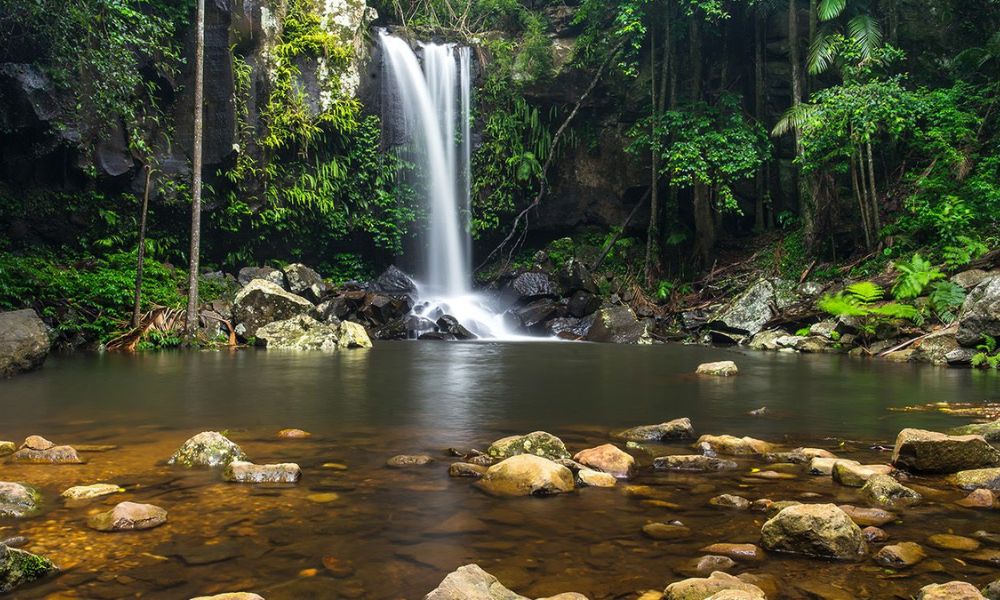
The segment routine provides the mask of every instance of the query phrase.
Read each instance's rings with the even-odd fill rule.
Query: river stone
[[[427,455],[396,455],[387,460],[386,465],[390,467],[401,468],[416,466],[423,466],[431,463],[435,460]]]
[[[981,543],[977,540],[963,536],[951,534],[935,534],[927,537],[927,544],[932,547],[943,550],[962,551],[970,552],[980,549]]]
[[[235,298],[232,310],[236,333],[245,339],[256,337],[259,329],[270,323],[287,320],[299,315],[318,316],[314,305],[306,299],[285,290],[270,281],[259,279],[254,279],[238,292]]]
[[[988,600],[1000,600],[1000,578],[988,584],[982,591],[983,596]]]
[[[240,447],[220,433],[212,431],[199,433],[186,441],[168,460],[168,464],[173,465],[178,464],[186,467],[203,466],[223,466],[235,461],[242,461],[247,459],[246,455]]]
[[[650,523],[643,526],[642,531],[645,535],[653,539],[660,540],[673,540],[682,539],[690,537],[692,533],[690,529],[684,525],[658,522]]]
[[[976,489],[985,489],[995,491],[1000,491],[1000,468],[986,468],[984,469],[978,469],[962,471],[955,474],[951,477],[951,481],[960,488],[969,490]]]
[[[702,472],[729,471],[739,469],[738,464],[734,461],[701,455],[674,455],[654,458],[653,468],[658,470]]]
[[[805,447],[801,447],[787,452],[781,452],[771,453],[765,456],[766,461],[774,463],[785,463],[808,464],[816,458],[833,459],[837,458],[834,454],[824,449]]]
[[[425,596],[423,600],[530,600],[525,597],[515,593],[505,587],[494,577],[475,564],[471,564],[460,567],[446,577],[437,588]]]
[[[955,337],[962,346],[973,347],[982,342],[983,336],[990,336],[994,338],[1000,338],[1000,276],[992,276],[982,281],[969,292],[958,315],[957,319],[959,326]]]
[[[967,508],[992,508],[995,503],[995,497],[993,491],[986,489],[976,489],[971,492],[966,497],[956,501],[957,505]]]
[[[87,500],[100,497],[107,495],[124,492],[124,489],[117,485],[111,484],[93,484],[84,486],[74,486],[69,488],[62,492],[61,497],[70,500],[80,501],[81,500]]]
[[[876,563],[882,566],[894,569],[901,569],[911,567],[917,564],[926,558],[926,553],[920,545],[912,542],[902,542],[902,543],[884,546],[875,554],[874,559]]]
[[[772,330],[762,331],[753,336],[748,345],[751,349],[760,351],[764,350],[775,351],[783,347],[779,342],[780,339],[789,337],[789,333],[783,330]]]
[[[803,504],[802,502],[791,500],[784,500],[780,501],[771,502],[763,508],[768,519],[772,518],[786,508],[793,506],[799,506]]]
[[[89,518],[87,523],[90,528],[100,531],[108,532],[151,529],[165,523],[167,519],[167,511],[157,506],[149,504],[141,504],[130,502],[122,502],[109,511],[95,515]]]
[[[40,494],[32,488],[23,484],[11,482],[0,482],[0,518],[7,517],[22,517],[36,510],[41,499]]]
[[[983,595],[970,583],[955,581],[942,584],[932,584],[922,588],[916,598],[916,600],[985,600]]]
[[[811,460],[809,464],[809,471],[811,475],[831,476],[835,465],[839,462],[845,462],[860,466],[861,465],[857,461],[833,458],[818,457]]]
[[[663,593],[663,600],[704,600],[724,591],[736,591],[743,592],[745,596],[737,596],[741,598],[747,598],[753,600],[766,600],[764,592],[758,587],[723,572],[714,572],[707,578],[692,578],[673,583],[667,586]]]
[[[465,477],[478,478],[483,476],[487,472],[487,468],[482,466],[469,463],[458,462],[450,464],[448,472],[450,477]]]
[[[690,419],[686,418],[681,418],[654,425],[647,425],[630,428],[614,435],[618,438],[627,441],[644,442],[690,439],[694,437],[694,431]]]
[[[892,507],[907,506],[919,502],[922,497],[918,492],[902,485],[891,476],[882,474],[876,474],[871,476],[861,489],[862,495],[871,503],[886,507]]]
[[[737,561],[756,562],[764,561],[765,556],[762,549],[753,544],[717,543],[701,548],[700,551],[710,554],[726,556]]]
[[[763,525],[761,532],[763,546],[769,550],[826,558],[845,560],[855,560],[863,557],[867,551],[867,546],[860,528],[852,521],[848,515],[833,504],[803,504],[785,508]]]
[[[232,592],[228,593],[224,593],[210,596],[201,596],[190,599],[192,600],[265,600],[262,596],[254,593],[240,592]]]
[[[732,361],[721,361],[719,362],[704,363],[697,366],[696,373],[700,375],[722,376],[723,377],[738,375],[738,366]]]
[[[288,286],[289,291],[293,293],[304,297],[314,302],[318,301],[330,291],[330,287],[316,271],[300,263],[294,263],[284,267],[283,270]]]
[[[302,439],[310,437],[310,433],[300,429],[289,428],[278,431],[276,435],[280,439]]]
[[[363,348],[372,348],[373,344],[365,328],[361,325],[357,323],[349,321],[343,321],[338,328],[338,348],[342,349]]]
[[[685,575],[698,576],[704,576],[714,572],[720,571],[724,572],[733,569],[736,565],[735,561],[728,557],[717,555],[707,555],[700,557],[691,559],[677,569],[677,571]]]
[[[50,330],[32,309],[0,312],[0,378],[9,377],[15,374],[40,367],[48,355],[52,343]]]
[[[510,436],[494,441],[487,450],[487,455],[495,459],[504,459],[523,454],[529,454],[554,460],[571,457],[561,439],[544,431],[536,431],[525,435]]]
[[[862,487],[872,475],[879,474],[887,475],[893,472],[893,468],[889,465],[861,465],[852,461],[835,461],[832,471],[832,477],[835,482],[850,487]]]
[[[14,453],[16,449],[16,444],[11,441],[0,441],[0,457],[8,455]]]
[[[519,454],[506,459],[490,467],[487,472],[477,484],[492,494],[510,496],[543,496],[573,491],[574,487],[573,473],[567,468],[543,457],[529,454]]]
[[[1000,442],[1000,419],[986,423],[975,423],[951,429],[950,432],[953,435],[980,435],[990,442]]]
[[[10,461],[17,463],[42,464],[79,464],[83,462],[79,457],[75,449],[66,445],[57,446],[52,442],[40,436],[34,435],[28,437],[16,452],[10,456]]]
[[[635,459],[629,454],[621,450],[612,444],[606,444],[578,452],[573,458],[580,463],[595,470],[610,474],[619,478],[627,478],[635,465]]]
[[[878,508],[865,508],[848,505],[842,505],[838,507],[847,514],[855,523],[861,527],[874,526],[878,527],[895,521],[898,517],[894,513]]]
[[[23,550],[13,548],[0,544],[0,594],[5,594],[24,584],[38,580],[59,570],[50,560]]]
[[[258,465],[245,461],[234,461],[225,466],[222,477],[224,481],[239,483],[295,483],[301,478],[301,470],[297,464],[291,463],[270,464]]]
[[[954,473],[959,471],[1000,466],[1000,452],[994,448],[980,435],[950,436],[936,432],[908,428],[901,431],[896,440],[892,461],[895,466],[914,472],[939,473]]]
[[[709,500],[709,505],[725,508],[730,508],[738,510],[748,510],[752,503],[744,497],[728,494],[724,494],[719,496],[714,497]]]
[[[614,487],[617,483],[616,477],[609,473],[584,468],[577,472],[577,478],[584,485],[592,487]]]
[[[713,454],[739,456],[766,454],[771,451],[772,445],[768,442],[748,437],[738,438],[731,435],[702,435],[693,446],[700,449],[706,454]]]
[[[866,540],[870,543],[879,543],[887,541],[889,539],[889,535],[884,530],[874,526],[867,526],[862,531]]]
[[[713,594],[704,600],[757,600],[763,597],[753,592],[742,590],[723,590]]]

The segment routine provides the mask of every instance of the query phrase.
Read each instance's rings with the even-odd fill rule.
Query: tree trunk
[[[691,102],[697,102],[701,100],[702,59],[701,50],[700,19],[696,13],[690,16],[689,35],[690,41],[689,53],[691,65],[690,66],[692,74],[691,93]]]
[[[870,185],[870,192],[869,199],[871,212],[869,221],[872,225],[873,231],[872,231],[875,241],[880,241],[880,232],[881,228],[878,203],[878,199],[876,181],[875,177],[873,153],[871,143],[866,143],[868,172]]]
[[[816,38],[818,27],[818,4],[819,0],[809,0],[808,33],[808,47],[810,47]],[[805,83],[806,94],[808,95],[811,90],[811,79],[807,77]]]
[[[799,106],[802,101],[802,91],[803,87],[801,61],[799,41],[797,5],[795,0],[789,0],[788,17],[788,37],[791,72],[792,102],[793,107]],[[800,166],[795,166],[795,190],[803,226],[803,235],[806,247],[810,250],[814,249],[816,243],[817,235],[815,228],[816,215],[810,194],[806,188],[805,181]],[[797,129],[793,129],[794,140],[797,160],[803,156],[803,150],[800,135]]]
[[[657,135],[657,126],[659,114],[657,92],[656,47],[656,29],[655,24],[651,22],[649,27],[650,33],[650,76],[651,124],[650,139],[651,143],[650,164],[650,215],[647,230],[647,235],[644,264],[646,285],[651,287],[659,269],[658,261],[659,255],[659,205],[658,192],[659,146]]]
[[[192,202],[191,225],[191,241],[189,259],[189,283],[186,326],[186,332],[189,342],[193,341],[199,326],[199,299],[198,288],[199,274],[202,177],[203,98],[204,35],[205,31],[205,0],[198,0],[196,18],[196,41],[192,165]]]
[[[764,70],[765,20],[762,14],[762,4],[756,4],[753,10],[754,14],[754,111],[756,120],[760,123],[764,123],[765,105],[765,81]],[[766,187],[765,165],[763,164],[758,168],[755,178],[755,216],[754,232],[759,233],[765,229],[764,198]]]
[[[695,225],[695,238],[694,257],[700,266],[708,266],[711,256],[711,252],[714,246],[716,234],[715,225],[711,203],[707,188],[702,182],[695,182],[693,189],[693,209]]]
[[[850,169],[853,189],[858,202],[865,242],[866,250],[871,250],[872,246],[871,241],[871,236],[869,227],[866,194],[859,180],[856,155],[852,154],[850,162]]]
[[[141,300],[141,292],[143,276],[145,249],[145,243],[147,224],[148,205],[151,181],[152,167],[147,164],[145,168],[146,170],[145,187],[141,208],[140,219],[140,227],[138,240],[136,277],[133,310],[131,324],[133,328],[139,327],[140,322]]]

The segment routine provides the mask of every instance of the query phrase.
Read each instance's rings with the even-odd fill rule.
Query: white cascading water
[[[424,197],[428,213],[427,242],[418,286],[419,302],[415,313],[434,320],[445,313],[452,316],[481,338],[512,339],[524,337],[510,332],[501,317],[486,308],[484,299],[472,291],[471,258],[471,241],[468,224],[471,198],[471,56],[470,49],[449,44],[422,43],[423,67],[408,42],[382,31],[379,35],[386,73],[384,81],[393,86],[392,90],[412,139],[411,156],[421,177],[416,192]]]

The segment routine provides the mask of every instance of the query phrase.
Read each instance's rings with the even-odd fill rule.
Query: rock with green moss
[[[23,484],[11,482],[0,482],[0,517],[22,517],[37,510],[40,502],[40,495],[35,489]]]
[[[951,429],[952,435],[979,435],[990,442],[1000,442],[1000,419],[986,423],[976,423]]]
[[[258,330],[268,324],[291,319],[299,315],[318,316],[315,306],[306,299],[285,290],[272,282],[261,279],[254,279],[235,296],[232,312],[236,333],[245,339],[258,337]]]
[[[345,321],[338,326],[338,340],[337,345],[339,349],[360,348],[372,348],[372,343],[370,338],[364,327],[357,323]]]
[[[552,460],[567,459],[571,456],[562,440],[555,436],[543,431],[537,431],[524,435],[509,436],[495,441],[487,450],[487,454],[494,459],[505,459],[516,455],[527,454],[543,457]]]
[[[73,486],[64,491],[61,495],[64,499],[71,501],[79,501],[88,500],[112,494],[124,492],[124,489],[117,485],[113,484],[93,484],[84,486]]]
[[[833,504],[802,504],[785,508],[765,523],[761,530],[762,545],[769,550],[823,558],[845,560],[856,560],[861,558],[867,553],[867,545],[861,530],[846,513]]]
[[[228,482],[241,483],[295,483],[300,479],[301,475],[300,467],[293,463],[270,464],[258,465],[244,461],[234,461],[227,465],[223,472],[223,479]]]
[[[11,441],[0,441],[0,456],[5,456],[14,453],[16,449],[15,443]]]
[[[992,447],[981,435],[971,435],[951,436],[936,432],[909,428],[901,431],[896,440],[892,461],[896,467],[916,472],[935,473],[953,473],[964,470],[995,467],[1000,466],[1000,451]]]
[[[987,468],[962,471],[955,474],[951,477],[952,482],[959,487],[966,490],[983,489],[996,491],[1000,490],[1000,468]]]
[[[246,455],[240,447],[219,432],[208,431],[200,433],[189,439],[169,458],[168,464],[188,467],[203,466],[225,466],[232,462],[246,460]]]
[[[869,503],[885,507],[905,507],[919,502],[922,498],[921,494],[901,484],[892,477],[885,474],[873,474],[866,482],[860,491]]]
[[[21,585],[35,581],[59,570],[50,560],[23,550],[8,547],[0,543],[0,594],[10,592]]]
[[[654,425],[647,425],[635,427],[622,431],[613,436],[619,439],[637,442],[655,442],[672,440],[693,439],[694,431],[690,419],[686,418],[680,418]]]

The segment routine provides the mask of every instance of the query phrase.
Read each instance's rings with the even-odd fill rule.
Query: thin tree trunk
[[[870,222],[873,228],[873,234],[876,240],[879,240],[881,227],[880,221],[877,190],[874,167],[873,153],[871,143],[866,143],[868,172],[870,183],[870,197],[871,217]]]
[[[689,33],[689,52],[691,64],[692,79],[691,88],[691,98],[692,102],[700,102],[701,96],[702,60],[701,49],[700,20],[697,14],[693,14],[690,18]]]
[[[141,292],[143,277],[145,250],[145,242],[147,225],[148,203],[150,191],[152,168],[148,163],[145,168],[146,169],[145,188],[141,207],[140,220],[140,227],[138,240],[136,277],[133,310],[131,324],[133,328],[137,328],[140,323],[141,297]]]
[[[872,246],[867,213],[866,198],[866,194],[862,185],[860,184],[857,169],[857,161],[856,157],[853,153],[850,160],[850,168],[852,183],[859,207],[865,241],[866,250],[870,250]]]
[[[758,3],[754,8],[754,107],[755,117],[759,124],[764,122],[764,101],[765,94],[764,85],[764,49],[765,21],[761,13],[764,8]],[[766,166],[762,164],[757,170],[755,181],[755,219],[754,230],[758,233],[762,232],[765,227],[764,215],[765,173]]]
[[[656,26],[650,22],[650,90],[651,108],[650,139],[651,143],[650,164],[650,215],[648,224],[644,263],[646,285],[651,286],[658,270],[658,264],[659,250],[658,246],[659,234],[658,222],[659,216],[658,211],[659,207],[657,186],[659,165],[659,144],[657,138],[657,126],[659,114],[657,92],[656,47]]]
[[[807,48],[811,46],[816,37],[818,28],[818,4],[819,0],[809,0],[808,44]],[[805,83],[805,87],[807,95],[811,90],[811,79],[807,77]]]
[[[194,103],[192,166],[192,194],[191,239],[189,262],[189,285],[187,309],[186,332],[189,342],[193,341],[199,326],[199,297],[198,290],[200,254],[200,233],[202,182],[203,93],[204,40],[205,26],[205,0],[198,0],[197,9]]]
[[[693,209],[695,225],[695,259],[701,267],[709,264],[710,255],[715,243],[715,225],[708,190],[704,184],[696,181],[693,187]]]
[[[797,5],[795,0],[789,0],[788,17],[788,37],[791,72],[792,102],[794,108],[802,103],[802,77],[801,58],[799,48],[799,39]],[[815,213],[809,193],[806,189],[804,178],[798,165],[795,169],[795,193],[803,225],[803,233],[806,247],[812,250],[815,246],[817,235],[815,228]],[[803,148],[798,130],[794,128],[793,133],[797,159],[803,156]]]

